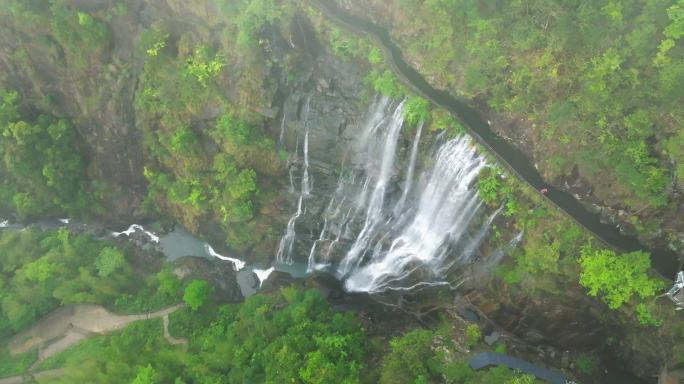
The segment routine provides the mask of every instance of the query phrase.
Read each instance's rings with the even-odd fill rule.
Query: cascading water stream
[[[357,267],[361,261],[364,250],[367,248],[372,237],[375,233],[377,226],[384,220],[383,209],[386,189],[393,169],[396,148],[400,130],[403,124],[404,116],[404,101],[395,110],[387,125],[383,145],[382,145],[380,170],[370,197],[366,211],[366,218],[363,228],[357,238],[352,247],[340,264],[337,273],[341,276],[345,276],[353,269]],[[372,173],[372,168],[369,168],[367,173]],[[369,161],[369,167],[374,165]]]
[[[345,287],[351,291],[383,291],[395,283],[399,284],[417,273],[422,275],[417,278],[433,278],[441,276],[447,255],[464,251],[469,252],[468,247],[475,240],[466,235],[470,222],[477,212],[481,204],[476,192],[470,187],[486,162],[477,153],[469,138],[462,137],[447,142],[438,150],[437,158],[427,183],[421,191],[416,209],[409,220],[407,225],[396,234],[388,248],[381,239],[374,245],[374,251],[363,264],[360,259],[354,263],[359,266],[346,274]],[[392,217],[392,221],[403,221],[401,216]],[[355,255],[350,252],[351,256],[362,259],[364,254]],[[489,227],[489,222],[485,222],[484,227]]]
[[[304,152],[304,161],[302,181],[301,190],[302,195],[306,197],[310,195],[311,191],[311,187],[309,177],[309,158],[308,154],[309,142],[309,133],[308,128],[305,133],[303,152]]]
[[[409,166],[407,171],[406,176],[404,187],[399,201],[395,207],[394,212],[395,215],[399,215],[404,208],[405,203],[411,188],[413,177],[417,156],[422,130],[424,123],[425,122],[421,121],[418,126],[412,147],[411,152]]]
[[[296,232],[295,227],[296,221],[303,213],[303,200],[311,194],[311,188],[309,174],[309,155],[308,151],[309,135],[308,120],[310,108],[310,95],[306,100],[303,110],[301,120],[303,124],[305,132],[303,151],[304,157],[300,193],[297,205],[297,210],[293,216],[289,219],[284,236],[281,238],[276,255],[276,261],[286,264],[292,264],[293,262],[291,253],[293,248],[296,237]],[[294,192],[294,185],[292,171],[292,167],[290,170],[290,188]],[[297,137],[297,144],[294,152],[298,153],[299,141]]]
[[[126,230],[119,232],[113,232],[110,234],[114,237],[118,237],[122,235],[126,236],[130,236],[137,231],[141,231],[154,243],[159,244],[160,240],[159,236],[151,232],[144,229],[141,225],[137,224],[132,224]],[[68,220],[66,223],[63,224],[68,224]]]
[[[276,260],[281,263],[290,264],[292,263],[292,259],[291,255],[294,242],[296,237],[295,226],[296,221],[302,213],[303,196],[301,194],[298,199],[297,210],[295,214],[289,219],[286,229],[285,235],[281,238],[276,256]]]
[[[280,129],[278,145],[279,148],[282,148],[284,143],[285,125],[286,118],[287,116],[285,111],[284,110],[281,122]]]

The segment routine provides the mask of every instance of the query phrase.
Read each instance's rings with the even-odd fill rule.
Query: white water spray
[[[434,164],[419,176],[416,168],[423,126],[418,125],[403,171],[403,189],[393,187],[393,179],[399,171],[396,162],[398,143],[403,123],[404,103],[389,108],[389,100],[382,98],[373,104],[356,140],[345,156],[347,168],[340,171],[338,186],[321,216],[322,228],[314,240],[302,239],[308,246],[307,272],[331,268],[344,283],[346,290],[376,292],[390,290],[406,290],[426,286],[452,285],[443,279],[453,266],[461,267],[471,263],[499,210],[477,221],[482,204],[473,185],[480,171],[486,164],[469,138],[464,136],[435,146],[433,150],[437,152]],[[304,158],[301,185],[297,211],[290,219],[286,232],[279,244],[277,258],[280,263],[293,264],[292,251],[296,240],[295,223],[301,215],[307,215],[305,172],[308,168],[308,138],[306,129],[303,136]]]
[[[257,277],[259,281],[259,287],[261,287],[262,286],[264,281],[266,281],[271,274],[276,269],[273,267],[271,267],[267,269],[258,269],[256,268],[251,271],[257,276]]]
[[[308,197],[311,192],[311,187],[309,177],[309,157],[308,153],[309,143],[309,133],[308,128],[305,133],[303,152],[304,152],[304,160],[303,173],[301,185],[301,192],[303,196]]]
[[[338,268],[338,275],[345,276],[353,269],[357,267],[361,261],[363,251],[367,248],[372,237],[375,233],[377,226],[384,220],[383,209],[386,189],[393,169],[396,148],[400,130],[403,124],[404,116],[404,101],[395,110],[390,120],[388,121],[382,149],[380,169],[366,210],[366,218],[363,228],[357,238],[349,252],[341,262]],[[369,168],[374,165],[369,161]],[[369,169],[368,173],[372,173],[373,169]]]
[[[127,237],[138,231],[142,232],[153,242],[157,244],[159,243],[160,239],[157,235],[152,232],[145,230],[141,225],[137,224],[133,224],[128,227],[130,228],[120,232],[112,232],[113,237],[117,237],[123,235],[127,236]]]
[[[292,259],[291,254],[293,247],[296,235],[295,229],[295,225],[296,221],[302,213],[303,196],[299,195],[298,204],[296,213],[289,219],[286,229],[285,235],[281,238],[276,256],[276,261],[286,264],[292,264]]]
[[[283,113],[283,114],[280,127],[279,139],[278,146],[281,149],[284,143],[285,124],[286,118],[286,114],[284,110]]]
[[[357,258],[347,264],[359,266],[351,270],[342,270],[346,272],[345,288],[351,291],[364,291],[373,292],[396,288],[414,275],[421,280],[438,277],[444,272],[447,257],[454,252],[462,252],[464,258],[469,258],[476,247],[470,244],[478,242],[479,232],[483,237],[486,229],[482,229],[471,239],[467,234],[469,224],[481,205],[475,191],[470,187],[486,162],[478,155],[469,138],[462,137],[444,144],[440,149],[428,182],[421,192],[416,211],[387,247],[382,239],[376,242],[372,255],[349,252],[347,256]],[[402,221],[402,217],[392,217],[390,221]],[[490,219],[482,226],[488,228]]]
[[[245,267],[246,263],[243,261],[238,259],[225,256],[222,255],[217,253],[209,244],[205,244],[204,247],[208,254],[221,260],[228,261],[232,263],[235,271],[239,271]]]
[[[407,170],[405,182],[401,197],[394,210],[394,214],[397,215],[401,214],[410,190],[414,172],[422,129],[425,122],[421,121],[418,126],[411,150],[410,160],[408,170]]]

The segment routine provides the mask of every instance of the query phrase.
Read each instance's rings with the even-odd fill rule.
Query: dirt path
[[[9,351],[13,356],[37,348],[39,351],[37,360],[29,369],[27,375],[9,377],[0,379],[0,384],[18,384],[31,381],[31,377],[35,379],[61,376],[65,370],[61,368],[37,372],[33,372],[38,365],[48,358],[62,352],[86,338],[122,329],[134,321],[151,319],[163,317],[163,333],[166,340],[173,345],[187,344],[187,339],[177,339],[171,336],[168,329],[169,325],[169,315],[184,306],[182,303],[153,312],[128,315],[117,315],[110,312],[103,307],[97,305],[81,304],[57,309],[46,316],[29,329],[14,336],[9,342]]]
[[[62,376],[64,374],[64,370],[65,369],[61,368],[32,373],[30,373],[23,376],[16,376],[5,378],[0,379],[0,384],[17,384],[28,383],[35,382],[30,379],[34,380],[44,378],[53,378]]]
[[[171,344],[174,345],[187,344],[187,339],[177,339],[170,335],[168,327],[169,327],[169,315],[167,314],[163,316],[163,330],[165,339]]]
[[[93,335],[106,333],[122,329],[134,321],[165,317],[168,324],[168,315],[183,307],[183,304],[179,304],[157,311],[148,313],[128,315],[117,315],[110,312],[103,307],[96,305],[77,305],[58,309],[49,314],[29,329],[16,335],[9,342],[9,352],[14,355],[26,352],[37,347],[39,351],[38,359],[32,369],[46,359],[61,352],[82,340]],[[179,341],[168,336],[167,340],[173,344]],[[165,337],[168,333],[168,326],[165,326]]]

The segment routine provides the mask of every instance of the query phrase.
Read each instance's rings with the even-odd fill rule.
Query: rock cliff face
[[[243,300],[236,278],[236,274],[231,263],[227,263],[216,260],[209,260],[197,257],[184,257],[175,262],[174,272],[178,277],[187,281],[194,279],[202,279],[210,282],[216,289],[214,293],[221,302],[237,303]]]
[[[133,40],[141,27],[137,19],[112,25],[112,48],[94,54],[84,59],[99,63],[87,69],[73,67],[73,59],[60,44],[47,34],[49,26],[45,25],[42,30],[22,30],[20,26],[5,24],[0,29],[0,83],[5,87],[20,89],[24,97],[34,102],[39,102],[40,107],[55,115],[66,117],[73,122],[84,140],[83,147],[90,162],[89,173],[96,179],[109,180],[112,187],[110,204],[115,215],[124,216],[133,214],[145,189],[141,169],[143,150],[138,132],[135,128],[135,118],[133,103],[140,63],[135,57],[133,49]],[[96,10],[104,5],[103,1],[83,2],[84,9]]]
[[[359,138],[362,134],[364,121],[367,117],[369,100],[362,83],[360,70],[350,64],[341,62],[325,53],[317,58],[313,70],[307,84],[289,95],[285,100],[283,108],[284,118],[282,122],[283,137],[282,146],[288,153],[288,178],[285,191],[291,216],[296,213],[299,200],[306,188],[310,191],[302,199],[302,212],[295,222],[296,239],[291,253],[296,261],[305,263],[313,245],[325,225],[324,217],[332,198],[339,186],[340,177],[352,177],[348,174],[343,176],[345,169],[361,168],[366,164],[357,164],[359,158],[358,147]],[[348,242],[351,238],[343,238],[341,242]],[[319,246],[327,248],[329,241]],[[305,172],[309,185],[305,186]]]

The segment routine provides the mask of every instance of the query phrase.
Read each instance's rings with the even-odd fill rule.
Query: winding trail
[[[59,369],[38,372],[33,372],[43,361],[64,351],[84,339],[123,329],[132,322],[157,318],[163,318],[163,334],[167,341],[173,345],[187,344],[187,340],[173,338],[168,331],[170,314],[182,308],[184,304],[180,303],[154,312],[126,315],[117,315],[98,305],[81,304],[60,308],[50,313],[40,320],[32,327],[12,337],[8,345],[10,354],[14,355],[26,352],[38,348],[38,358],[28,370],[28,375],[37,378],[47,376],[59,376],[63,370]],[[24,376],[15,376],[7,378],[0,379],[0,384],[24,383]]]
[[[456,97],[443,90],[434,89],[422,76],[404,60],[402,51],[394,43],[385,29],[373,23],[353,15],[342,9],[332,0],[309,0],[310,4],[321,12],[330,20],[353,32],[373,39],[383,51],[391,70],[411,90],[434,104],[451,112],[468,130],[471,135],[495,157],[502,166],[537,191],[545,187],[549,191],[542,196],[573,220],[607,245],[617,250],[627,252],[639,250],[651,253],[652,267],[665,278],[673,279],[681,264],[678,254],[665,249],[650,249],[639,243],[638,239],[625,235],[615,226],[601,222],[599,215],[591,213],[576,199],[568,193],[554,187],[543,178],[534,166],[521,151],[511,145],[492,131],[488,124],[475,109],[468,105],[468,101]]]
[[[54,378],[61,377],[64,373],[65,369],[63,368],[54,369],[48,370],[32,373],[27,374],[23,376],[14,376],[0,379],[0,384],[11,384],[34,383],[36,379]]]
[[[170,335],[169,328],[169,314],[165,314],[163,317],[163,331],[165,339],[172,345],[177,345],[186,344],[188,343],[187,339],[182,338],[180,339],[174,338],[174,337]]]

